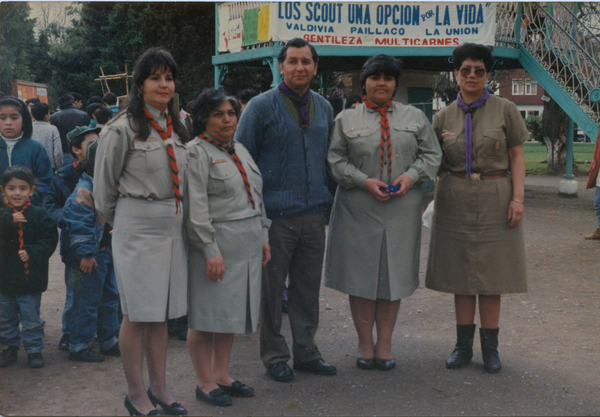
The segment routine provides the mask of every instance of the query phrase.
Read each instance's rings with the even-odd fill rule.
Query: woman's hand
[[[270,246],[268,242],[264,242],[263,245],[263,249],[262,266],[264,267],[271,259],[271,253]]]
[[[373,178],[367,178],[365,185],[367,189],[378,201],[384,202],[390,199],[390,194],[381,190],[381,188],[385,189],[387,185],[381,181]]]
[[[508,214],[508,218],[511,222],[510,223],[510,227],[512,228],[516,227],[523,217],[524,211],[524,204],[516,201],[512,200],[509,206]]]
[[[411,181],[409,177],[405,174],[402,174],[395,179],[392,184],[397,186],[399,190],[395,193],[391,195],[401,197],[405,195],[410,189],[411,185]]]
[[[215,282],[223,279],[225,270],[224,266],[224,262],[223,258],[221,254],[215,256],[210,258],[206,260],[207,265],[207,269],[206,274],[211,282]]]

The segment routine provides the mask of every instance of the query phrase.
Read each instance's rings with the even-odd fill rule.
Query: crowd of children
[[[53,120],[61,120],[61,125],[49,124],[49,106],[34,98],[26,103],[14,97],[3,97],[0,102],[0,266],[0,344],[3,349],[0,355],[0,367],[7,367],[17,362],[19,349],[22,341],[29,368],[39,368],[45,366],[42,354],[45,322],[40,316],[41,297],[48,285],[49,260],[58,245],[60,228],[60,254],[65,266],[66,299],[63,315],[63,335],[58,348],[69,352],[69,359],[74,361],[97,362],[104,360],[105,355],[120,356],[117,337],[119,328],[119,297],[112,260],[110,226],[96,213],[93,197],[93,169],[99,131],[112,116],[116,97],[107,96],[109,102],[96,108],[92,118],[97,124],[92,127],[87,119],[68,131],[62,144],[59,132],[72,113],[80,117],[73,93],[61,97],[65,113]],[[99,353],[91,349],[95,339],[99,347]],[[68,151],[68,158],[63,158],[63,150]]]

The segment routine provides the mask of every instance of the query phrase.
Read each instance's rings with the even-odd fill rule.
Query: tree
[[[30,80],[31,72],[29,67],[30,59],[30,53],[35,44],[33,28],[35,21],[29,18],[30,7],[26,2],[1,2],[0,8],[0,90],[9,95],[11,91],[11,79],[18,79]]]
[[[544,108],[542,117],[543,131],[543,141],[547,148],[547,157],[548,169],[556,171],[563,171],[566,164],[566,114],[558,104],[552,99],[544,103]]]
[[[543,135],[543,129],[542,116],[528,116],[525,120],[526,127],[530,134],[532,139],[544,144]]]

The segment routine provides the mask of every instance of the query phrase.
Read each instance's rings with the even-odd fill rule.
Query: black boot
[[[484,363],[484,371],[491,373],[495,373],[499,372],[502,366],[497,349],[498,347],[498,340],[499,328],[489,329],[480,328],[480,334],[482,354]]]
[[[473,355],[473,349],[472,349],[476,325],[472,324],[473,325],[457,325],[457,342],[454,350],[450,356],[446,361],[446,367],[449,369],[456,369],[470,363]]]

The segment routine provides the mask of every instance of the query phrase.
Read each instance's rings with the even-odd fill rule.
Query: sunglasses
[[[472,69],[467,67],[464,67],[459,70],[460,75],[465,78],[469,77],[472,72],[474,73],[476,78],[480,78],[484,77],[486,73],[486,69],[484,68],[476,68]]]

